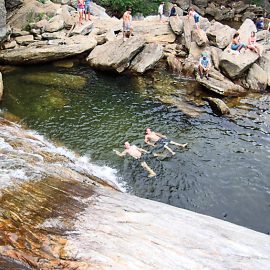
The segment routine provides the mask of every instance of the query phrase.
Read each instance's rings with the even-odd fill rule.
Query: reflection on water
[[[233,116],[229,118],[219,118],[212,114],[206,105],[199,102],[200,98],[196,93],[192,82],[170,77],[165,74],[157,75],[159,79],[151,78],[130,78],[125,76],[103,75],[90,70],[86,67],[79,67],[68,70],[56,69],[50,66],[39,68],[29,68],[4,75],[5,93],[2,107],[21,119],[31,128],[47,136],[84,155],[88,155],[97,165],[106,165],[117,169],[119,178],[125,184],[128,191],[137,195],[220,218],[266,233],[270,231],[270,203],[269,134],[270,128],[269,111],[270,99],[268,94],[259,97],[251,95],[240,101],[232,110]],[[185,149],[172,148],[177,152],[175,157],[167,156],[150,160],[149,164],[157,173],[157,177],[148,179],[146,173],[131,158],[121,159],[112,152],[114,148],[121,150],[125,139],[147,149],[143,142],[144,128],[149,127],[162,133],[181,143],[188,142],[189,147]],[[180,111],[187,99],[192,109],[193,102],[200,106],[195,118]],[[158,100],[177,96],[181,101],[180,106],[164,105]],[[35,71],[43,78],[34,83]],[[58,75],[55,84],[52,71],[57,71]],[[62,73],[65,84],[59,85]],[[76,80],[80,86],[76,89]],[[85,87],[81,84],[86,81]],[[65,74],[71,74],[70,78]]]

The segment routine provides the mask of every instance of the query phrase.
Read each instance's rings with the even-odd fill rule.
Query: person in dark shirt
[[[265,18],[261,17],[257,20],[256,25],[257,31],[265,30],[264,29],[264,19]]]
[[[170,11],[170,13],[169,17],[174,16],[176,16],[177,15],[176,10],[177,5],[175,4],[174,4]]]

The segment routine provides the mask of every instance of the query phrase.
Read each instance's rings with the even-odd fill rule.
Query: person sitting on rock
[[[162,2],[161,2],[160,6],[159,4],[158,13],[160,22],[162,22],[163,15],[164,11],[164,4],[166,3]]]
[[[175,4],[173,4],[173,6],[170,11],[169,17],[173,16],[177,16],[176,9],[177,5]]]
[[[243,48],[246,49],[246,45],[245,44],[240,42],[240,35],[237,31],[233,36],[231,47],[232,50],[234,51],[238,51],[240,54],[240,52]]]
[[[261,31],[264,30],[264,19],[265,18],[261,17],[257,20],[256,25],[257,31]]]
[[[79,13],[79,24],[82,25],[83,16],[84,10],[84,0],[78,0],[77,7],[77,9]]]
[[[140,165],[149,173],[148,176],[148,177],[152,177],[156,176],[156,173],[149,167],[145,161],[145,156],[142,155],[142,153],[148,153],[147,151],[134,145],[130,145],[129,141],[124,143],[125,150],[121,153],[119,151],[115,150],[113,150],[118,156],[122,157],[126,155],[130,155],[131,156],[135,159],[139,161],[140,161]]]
[[[200,58],[199,61],[198,71],[201,79],[203,79],[203,76],[205,76],[208,81],[209,77],[209,73],[211,66],[211,62],[209,58],[207,53],[203,52]]]
[[[194,18],[196,29],[199,29],[199,25],[200,15],[194,10],[195,9],[191,7],[189,10],[187,17],[188,15],[188,19],[190,19],[192,17]]]
[[[256,35],[254,31],[253,32],[252,30],[251,35],[248,40],[248,44],[247,48],[248,48],[253,51],[255,51],[258,55],[259,53],[260,58],[262,56],[261,49],[259,45],[258,43],[257,45],[256,39]]]

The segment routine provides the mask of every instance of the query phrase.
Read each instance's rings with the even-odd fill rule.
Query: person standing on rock
[[[87,20],[91,21],[90,15],[91,16],[90,8],[90,4],[91,0],[85,0],[85,11],[84,9],[85,15],[85,20]],[[88,15],[88,19],[87,17]]]
[[[256,24],[257,32],[264,30],[264,19],[265,18],[261,17],[257,20]]]
[[[124,145],[125,149],[121,154],[119,151],[115,150],[113,150],[118,156],[122,157],[126,155],[129,155],[136,159],[136,160],[140,161],[140,165],[148,172],[148,177],[152,177],[156,176],[156,173],[149,167],[145,161],[146,156],[143,156],[142,153],[148,153],[147,151],[134,145],[130,145],[130,143],[126,141]]]
[[[84,10],[84,0],[78,0],[77,7],[77,9],[79,13],[79,24],[82,25],[83,16]]]
[[[203,54],[202,52],[201,58],[199,60],[199,64],[198,68],[199,74],[202,80],[204,75],[208,81],[209,77],[209,72],[211,68],[211,62],[209,58],[207,53],[205,51]]]
[[[176,9],[177,5],[175,4],[173,4],[173,6],[170,11],[169,17],[176,16],[177,16]]]
[[[166,3],[162,2],[161,2],[160,6],[159,4],[158,13],[160,22],[164,22],[162,21],[163,17],[164,9],[164,4]]]
[[[171,144],[182,147],[186,147],[188,145],[186,144],[181,144],[177,143],[166,137],[166,136],[159,133],[153,132],[150,128],[146,128],[145,133],[145,140],[144,140],[146,144],[159,148],[164,148],[169,151],[172,155],[175,155],[175,152],[167,145],[170,144]],[[154,156],[158,156],[156,155],[154,154]]]
[[[200,15],[194,10],[195,9],[191,7],[189,10],[187,17],[188,15],[188,19],[192,18],[193,16],[195,23],[196,29],[199,29],[199,25]]]
[[[127,8],[129,9],[124,13],[123,18],[123,38],[125,42],[126,38],[126,37],[130,37],[130,35],[133,35],[132,20],[132,16],[131,14],[132,10],[131,8]]]

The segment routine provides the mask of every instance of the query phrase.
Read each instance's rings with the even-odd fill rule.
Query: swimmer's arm
[[[168,138],[166,136],[160,133],[155,132],[156,135],[162,138]]]
[[[126,155],[127,154],[125,150],[121,153],[118,151],[114,149],[113,151],[119,156],[122,157]]]
[[[156,146],[154,144],[149,141],[148,137],[145,137],[145,140],[144,140],[146,144],[153,146]]]

